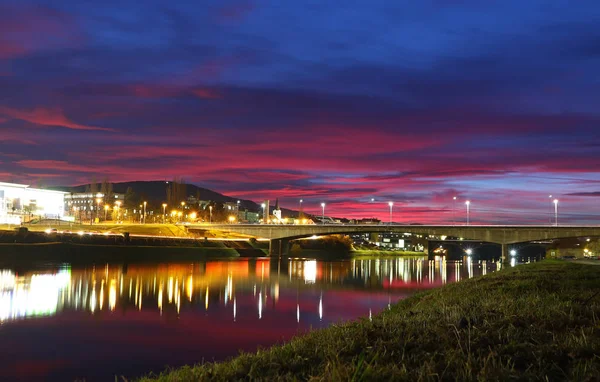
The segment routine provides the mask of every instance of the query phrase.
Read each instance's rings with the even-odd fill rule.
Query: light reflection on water
[[[31,374],[24,368],[7,378],[71,379],[85,376],[88,380],[111,378],[115,375],[136,376],[174,366],[206,360],[221,359],[237,354],[239,349],[250,351],[288,339],[299,332],[327,326],[336,322],[371,316],[418,291],[492,272],[500,268],[500,263],[467,259],[460,262],[448,262],[442,257],[434,260],[423,258],[383,258],[344,260],[339,261],[246,259],[205,261],[191,264],[141,264],[93,266],[73,268],[66,266],[30,271],[0,270],[0,332],[6,340],[0,343],[0,376],[5,374],[12,362],[43,363],[42,374]],[[71,332],[57,331],[58,323],[69,325]],[[83,347],[90,352],[84,356],[77,350]]]

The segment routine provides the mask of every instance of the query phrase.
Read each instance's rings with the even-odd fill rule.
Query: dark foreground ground
[[[530,380],[551,380],[591,381],[600,379],[600,267],[548,260],[540,263],[523,265],[420,294],[392,306],[390,310],[374,317],[314,332],[297,338],[286,344],[250,354],[243,354],[227,362],[186,367],[143,379],[170,381],[209,380],[377,380],[479,380],[483,381]]]

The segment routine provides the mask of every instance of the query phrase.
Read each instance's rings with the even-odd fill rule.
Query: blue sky
[[[301,197],[316,214],[325,200],[331,214],[361,217],[387,215],[387,201],[394,200],[399,222],[445,222],[452,216],[453,196],[472,199],[475,222],[532,222],[531,217],[545,213],[550,192],[561,199],[561,214],[568,223],[595,223],[600,212],[599,102],[600,98],[600,5],[593,1],[449,1],[396,2],[376,1],[312,1],[306,2],[216,1],[183,4],[163,1],[85,3],[74,1],[4,1],[0,7],[0,179],[51,185],[79,184],[106,177],[113,181],[184,178],[193,183],[235,196],[259,200],[278,198],[293,209]],[[372,197],[382,202],[364,205]]]

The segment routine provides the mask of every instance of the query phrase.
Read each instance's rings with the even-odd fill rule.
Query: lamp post
[[[324,215],[325,207],[325,203],[323,202],[321,203],[322,211],[322,224],[325,224]]]
[[[555,218],[555,226],[558,226],[558,199],[554,199],[553,204],[554,204]]]
[[[389,224],[392,225],[392,220],[393,206],[393,202],[391,201],[389,202],[388,203],[390,210],[390,219]]]
[[[167,204],[165,203],[162,204],[163,210],[163,224],[167,223],[166,222],[166,210]]]
[[[550,201],[549,207],[550,207],[549,220],[549,224],[551,227],[552,223],[552,207],[553,203],[552,199],[552,195],[549,195],[548,197]]]
[[[213,207],[211,206],[209,206],[209,224],[212,224],[212,211]]]
[[[303,215],[302,211],[302,207],[303,199],[300,199],[299,202],[299,211],[298,218],[301,219]]]
[[[98,217],[100,207],[101,199],[102,198],[97,198],[96,200],[97,204],[96,209],[96,217]],[[94,224],[93,223],[93,213],[91,218],[90,225]]]
[[[261,204],[263,217],[262,221],[263,219],[263,224],[265,224],[268,222],[265,219],[265,210],[266,204],[264,203]]]
[[[453,215],[452,219],[453,221],[453,225],[456,225],[456,202],[457,198],[455,195],[453,198]]]
[[[143,203],[143,224],[146,224],[146,209],[147,203],[145,200]]]
[[[105,217],[104,221],[108,220],[107,219],[107,214],[109,207],[106,203],[104,207],[105,213]]]
[[[468,199],[465,203],[466,207],[467,217],[466,225],[468,226],[470,223],[470,202]]]
[[[117,214],[116,219],[117,217],[117,223],[120,219],[120,211],[121,201],[116,201],[115,204],[115,206]]]

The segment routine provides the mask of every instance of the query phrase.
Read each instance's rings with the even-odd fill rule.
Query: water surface
[[[0,379],[7,380],[114,380],[115,375],[130,378],[204,360],[222,360],[244,351],[251,351],[287,340],[297,334],[343,321],[366,318],[417,292],[497,270],[500,264],[490,261],[447,261],[443,258],[376,258],[334,261],[302,259],[282,260],[265,258],[204,261],[195,263],[109,264],[72,267],[68,264],[42,265],[27,269],[0,269]]]

